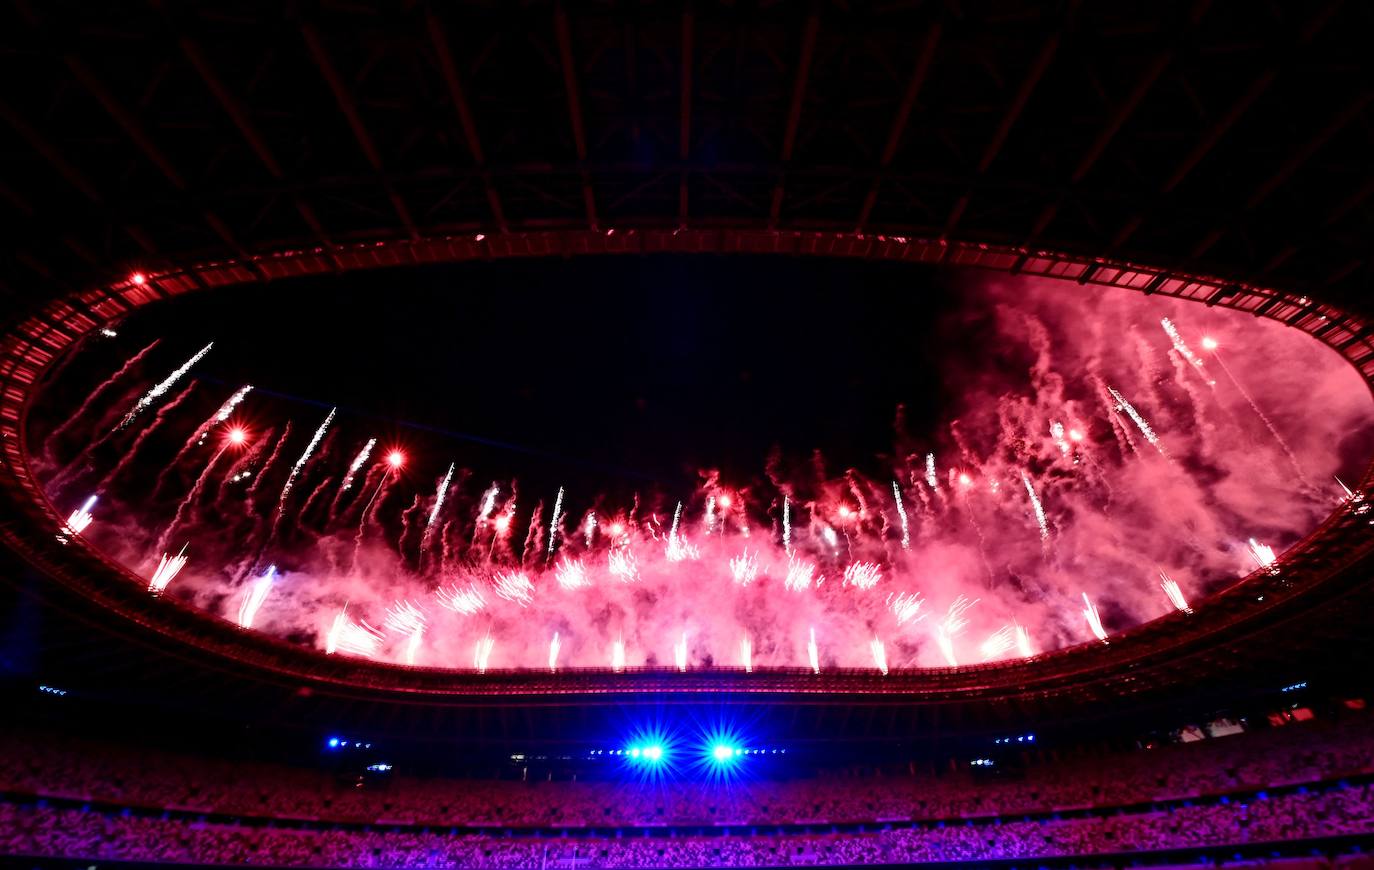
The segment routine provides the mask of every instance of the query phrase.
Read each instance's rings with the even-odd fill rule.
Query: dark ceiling
[[[977,241],[1123,259],[1293,289],[1352,305],[1363,304],[1369,288],[1374,85],[1367,48],[1374,7],[1358,2],[936,2],[371,2],[103,3],[19,0],[0,12],[0,202],[12,228],[0,268],[3,290],[20,302],[128,271],[252,256],[294,245],[325,247],[361,239],[544,229],[728,226],[856,231]]]

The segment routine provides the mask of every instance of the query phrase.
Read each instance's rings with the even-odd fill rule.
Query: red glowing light
[[[247,433],[242,427],[233,427],[228,431],[227,436],[230,443],[234,445],[241,445],[247,441]]]
[[[966,473],[961,472],[958,476],[958,481],[961,486],[966,487],[970,486],[973,482],[971,477]]]
[[[508,530],[511,522],[511,516],[504,514],[494,519],[494,525],[498,532],[503,533]]]
[[[1071,441],[1081,442],[1085,435],[1080,431],[1076,429],[1071,429],[1068,434]]]
[[[730,494],[722,494],[718,499],[718,503],[721,508],[730,508],[732,501]]]
[[[841,505],[838,511],[839,517],[843,520],[848,520],[853,514],[852,510],[847,505]]]
[[[1204,349],[1208,351],[1213,351],[1217,349],[1219,345],[1216,339],[1209,336],[1203,338],[1201,344]]]
[[[135,285],[140,286],[144,285],[146,282],[146,276],[141,272],[134,272],[130,277],[131,282]]]
[[[621,523],[617,522],[610,525],[610,533],[614,536],[618,536],[624,533],[624,527]]]
[[[400,450],[392,450],[387,456],[387,461],[391,468],[400,468],[405,463],[405,456]]]

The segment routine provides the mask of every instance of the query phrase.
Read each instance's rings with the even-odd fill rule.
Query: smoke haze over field
[[[669,298],[641,312],[626,301],[651,292],[632,280],[579,303],[544,287],[463,315],[446,351],[421,323],[413,337],[358,310],[246,329],[230,295],[207,296],[198,310],[132,320],[116,340],[83,352],[54,387],[30,433],[55,505],[70,511],[101,485],[86,538],[143,576],[186,543],[188,562],[165,592],[236,622],[253,600],[252,628],[339,653],[439,667],[612,666],[652,664],[675,666],[685,643],[687,665],[808,666],[813,629],[820,667],[934,666],[1006,658],[1041,651],[1092,640],[1084,592],[1110,634],[1173,610],[1159,578],[1164,570],[1192,604],[1257,567],[1249,539],[1282,551],[1340,504],[1335,474],[1357,479],[1374,450],[1374,405],[1360,377],[1330,349],[1286,326],[1223,309],[1030,277],[849,271],[783,264],[766,273],[807,286],[739,303],[739,288],[703,286],[743,262],[721,259],[687,273],[702,293],[679,289],[680,260],[639,266]],[[212,340],[214,348],[125,428],[119,424],[138,401]],[[448,400],[440,422],[406,392],[419,386]],[[918,278],[934,287],[928,296],[889,293]]]

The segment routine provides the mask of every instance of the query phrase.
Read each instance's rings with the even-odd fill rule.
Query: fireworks
[[[957,667],[958,663],[953,644],[953,640],[942,625],[936,627],[934,635],[939,650],[947,663],[949,667]]]
[[[1052,439],[1062,454],[1068,456],[1071,450],[1070,445],[1066,439],[1065,428],[1061,422],[1057,421],[1053,421],[1050,425],[1050,431]]]
[[[675,664],[679,672],[686,672],[688,664],[688,644],[686,631],[681,634],[680,638],[674,645],[674,658]]]
[[[1255,538],[1250,538],[1247,543],[1250,554],[1259,567],[1263,569],[1272,569],[1276,561],[1276,556],[1274,551],[1271,547],[1259,542]]]
[[[460,587],[455,585],[441,588],[435,593],[437,599],[442,606],[449,610],[462,615],[472,615],[482,610],[486,605],[486,601],[479,588],[472,583],[464,587]]]
[[[901,532],[901,543],[902,549],[907,550],[910,548],[910,534],[907,514],[898,482],[894,480],[892,483],[892,488],[896,507],[900,522]]]
[[[632,582],[638,579],[638,564],[633,552],[627,547],[621,547],[608,552],[608,573],[625,583]]]
[[[814,563],[798,558],[790,558],[784,580],[785,588],[792,591],[800,591],[810,588],[814,585],[819,586],[822,578],[816,577],[815,573],[816,569]]]
[[[560,634],[556,631],[552,637],[549,647],[548,662],[548,668],[551,673],[555,673],[557,670],[559,655],[561,648]]]
[[[979,648],[985,662],[1002,657],[1017,644],[1019,626],[1012,623],[1003,626],[991,635],[981,644]]]
[[[1108,643],[1108,636],[1103,626],[1098,609],[1090,600],[1086,593],[1082,593],[1084,605],[1083,613],[1094,636],[1104,643]]]
[[[445,475],[439,484],[436,492],[435,499],[427,520],[423,542],[428,543],[435,523],[441,511],[453,476],[455,465],[451,463]]]
[[[790,556],[792,552],[791,543],[790,498],[784,494],[783,504],[782,521],[782,541],[785,552]]]
[[[560,487],[557,493],[551,517],[549,531],[549,537],[547,545],[547,554],[552,555],[557,545],[557,534],[561,518],[564,495],[564,488]]]
[[[741,665],[747,673],[752,673],[753,667],[753,649],[751,640],[747,637],[743,637],[740,641],[739,648]]]
[[[597,520],[595,512],[588,512],[584,524],[584,540],[585,546],[589,548],[593,545],[597,524]]]
[[[140,397],[135,404],[116,427],[116,431],[124,429],[143,411],[152,405],[174,385],[198,362],[210,351],[214,342],[210,342],[175,370],[166,378]]]
[[[871,589],[881,581],[882,577],[881,569],[876,563],[868,562],[854,562],[847,566],[843,575],[843,584],[865,590]]]
[[[1175,351],[1192,366],[1210,387],[1214,387],[1216,382],[1209,377],[1206,373],[1203,360],[1192,352],[1171,320],[1167,317],[1161,319],[1161,325],[1173,344]],[[1205,350],[1211,351],[1216,349],[1217,345],[1213,339],[1204,336],[1201,344]]]
[[[163,592],[174,577],[180,572],[187,562],[185,552],[189,544],[188,542],[176,556],[170,556],[165,553],[161,556],[160,560],[150,579],[148,589],[155,594],[159,594]]]
[[[361,657],[372,658],[378,653],[385,638],[383,633],[365,622],[354,622],[347,614],[347,604],[335,617],[326,640],[326,654],[334,654],[338,652]]]
[[[809,664],[815,674],[820,674],[819,653],[814,626],[810,631],[809,640],[807,646]]]
[[[728,565],[734,582],[742,586],[747,586],[755,580],[759,571],[756,558],[746,549],[740,555],[730,559]],[[793,587],[789,584],[788,589]]]
[[[250,385],[244,385],[232,394],[219,408],[197,431],[190,440],[202,444],[205,437],[213,427],[228,420],[235,409],[254,388]]]
[[[935,461],[935,457],[933,453],[927,453],[925,459],[925,478],[927,483],[932,490],[938,490],[938,480]]]
[[[870,641],[870,649],[875,666],[880,673],[885,676],[889,673],[884,644],[881,640],[876,637]]]
[[[495,640],[489,635],[487,635],[477,641],[474,653],[474,666],[478,673],[485,674],[487,670],[490,657],[495,645]]]
[[[367,461],[376,443],[377,438],[370,438],[365,444],[349,465],[341,483],[340,492],[347,492],[352,486],[357,473]]]
[[[494,484],[484,492],[476,519],[477,524],[481,525],[486,522],[491,515],[494,509],[496,499],[500,491],[500,487]]]
[[[1115,388],[1108,386],[1108,391],[1116,403],[1117,409],[1126,413],[1149,443],[1163,454],[1167,455],[1161,442],[1151,426],[1131,404]]]
[[[73,534],[81,534],[93,521],[92,509],[97,501],[97,495],[91,495],[81,507],[76,509],[68,516],[64,528],[66,532]]]
[[[1048,542],[1050,533],[1045,513],[1042,504],[1028,475],[1022,470],[1021,476],[1028,495],[1039,530],[1041,542]]]
[[[237,621],[240,627],[251,630],[257,613],[271,590],[276,578],[276,569],[275,565],[269,565],[262,575],[257,578],[248,588],[240,605]]]
[[[967,611],[979,602],[979,599],[970,599],[960,594],[948,609],[945,617],[935,628],[934,633],[938,648],[950,667],[954,667],[958,665],[952,640],[968,626],[968,620],[963,616]]]
[[[518,571],[503,571],[495,574],[492,580],[493,589],[496,595],[502,599],[516,603],[523,607],[528,605],[532,602],[534,594],[534,585],[526,573]]]
[[[618,639],[612,643],[611,658],[611,668],[613,672],[619,673],[623,672],[626,666],[626,649],[623,639]]]
[[[1028,630],[1019,624],[1015,626],[1015,642],[1019,655],[1025,658],[1033,657],[1035,653]]]
[[[1188,614],[1193,612],[1185,598],[1177,582],[1170,578],[1168,574],[1160,569],[1161,586],[1172,605],[1178,610]]]
[[[893,613],[899,626],[911,622],[920,622],[926,615],[920,611],[925,603],[919,592],[901,592],[889,595],[887,602],[888,609]]]
[[[704,521],[706,529],[706,534],[710,535],[714,530],[716,519],[715,508],[716,510],[716,497],[712,495],[708,497],[705,510]]]
[[[591,583],[585,564],[580,559],[574,560],[565,558],[560,560],[555,570],[555,577],[558,584],[563,590],[576,590],[589,587]]]
[[[335,417],[336,409],[332,407],[325,419],[315,432],[307,446],[290,470],[279,497],[279,512],[284,505],[297,477],[314,452]]]
[[[665,556],[669,562],[679,562],[685,560],[695,560],[701,558],[698,548],[688,542],[675,532],[670,532],[665,550]]]
[[[387,609],[383,623],[385,628],[398,634],[412,635],[418,632],[423,632],[427,624],[427,618],[424,612],[415,604],[407,600],[401,600],[394,603]]]

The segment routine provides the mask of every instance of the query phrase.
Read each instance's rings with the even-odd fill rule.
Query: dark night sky
[[[258,425],[291,417],[298,433],[313,430],[329,405],[340,405],[339,426],[349,445],[373,435],[403,441],[427,470],[454,460],[484,477],[519,477],[527,484],[593,486],[603,491],[690,485],[700,467],[720,467],[734,480],[761,475],[769,449],[778,444],[791,461],[803,461],[819,447],[838,471],[849,465],[880,470],[874,456],[892,449],[894,409],[905,403],[909,430],[918,438],[947,417],[942,379],[957,369],[962,336],[951,327],[960,292],[951,275],[908,265],[776,258],[664,256],[528,260],[364,273],[239,288],[230,292],[195,294],[139,312],[121,327],[121,353],[159,335],[165,339],[148,376],[155,380],[211,338],[216,349],[193,371],[209,388],[199,400],[210,410],[237,385],[248,381],[280,398],[251,397],[244,411]]]

